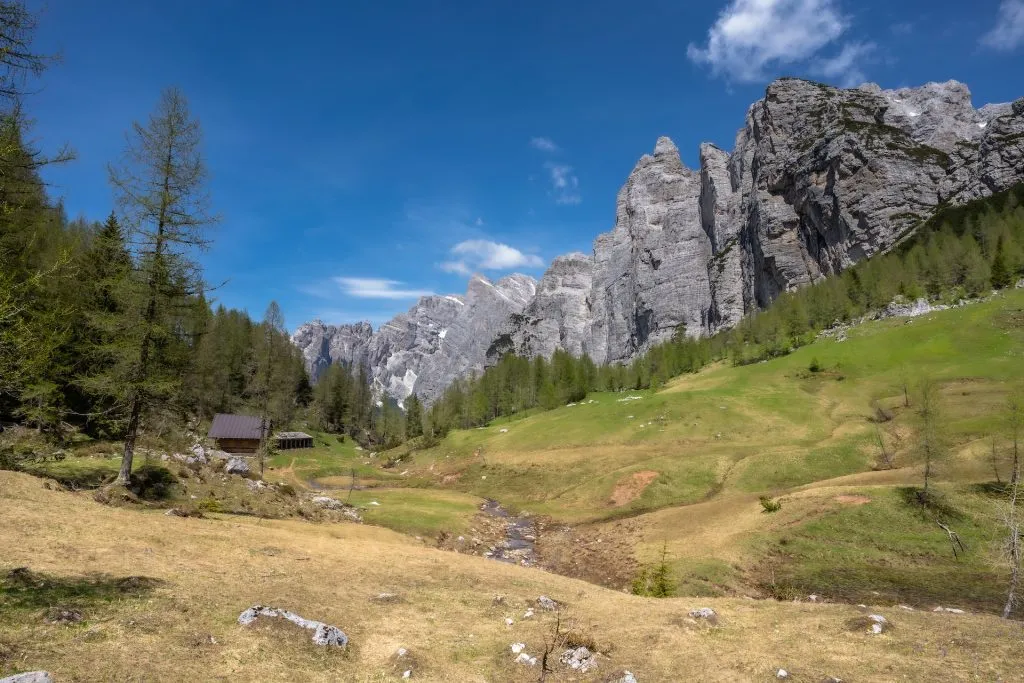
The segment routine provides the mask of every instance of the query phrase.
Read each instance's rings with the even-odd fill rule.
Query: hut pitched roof
[[[261,440],[263,433],[261,418],[257,417],[231,414],[216,414],[208,434],[208,438],[239,439],[246,439]]]

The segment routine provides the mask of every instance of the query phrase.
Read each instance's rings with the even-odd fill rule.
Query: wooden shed
[[[261,418],[257,417],[231,414],[216,414],[207,437],[215,440],[219,449],[228,453],[247,454],[255,454],[258,450],[264,431]]]
[[[275,435],[276,448],[280,450],[300,449],[313,447],[313,437],[303,432],[280,432]]]

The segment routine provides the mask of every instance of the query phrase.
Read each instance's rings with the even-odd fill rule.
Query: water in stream
[[[486,515],[497,518],[505,521],[505,538],[484,555],[499,561],[527,566],[534,564],[536,560],[536,525],[530,517],[521,515],[513,516],[495,500],[487,499],[480,509]]]

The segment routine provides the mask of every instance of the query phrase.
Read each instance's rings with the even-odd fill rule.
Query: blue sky
[[[747,107],[777,75],[800,75],[844,86],[870,80],[892,88],[954,78],[970,85],[976,105],[1024,96],[1024,0],[772,0],[492,2],[365,1],[272,3],[261,0],[89,0],[29,0],[39,14],[38,46],[64,59],[46,73],[27,105],[43,148],[70,143],[78,160],[45,173],[55,196],[63,196],[69,215],[102,220],[112,207],[105,165],[117,159],[132,121],[145,119],[165,85],[182,87],[203,125],[213,204],[223,218],[202,261],[218,301],[260,317],[271,298],[281,303],[290,328],[316,316],[335,323],[367,319],[379,325],[427,292],[462,292],[472,270],[495,278],[516,270],[539,277],[554,255],[574,250],[590,251],[593,238],[613,225],[615,195],[639,156],[652,150],[658,135],[672,136],[691,167],[703,140],[730,149]]]

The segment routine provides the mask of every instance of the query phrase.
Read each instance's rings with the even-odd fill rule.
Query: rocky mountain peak
[[[373,333],[365,326],[331,326],[315,321],[299,328],[293,337],[313,372],[332,362],[367,362],[379,390],[401,400],[413,390],[430,402],[455,378],[480,370],[509,352],[549,356],[557,349],[590,356],[597,362],[624,362],[683,329],[690,335],[708,334],[735,325],[746,313],[766,305],[782,292],[816,281],[886,249],[943,205],[962,202],[1002,190],[1024,180],[1024,100],[974,109],[968,87],[955,81],[885,91],[872,83],[848,90],[792,78],[775,80],[749,108],[731,153],[707,142],[699,147],[699,170],[685,168],[675,144],[667,137],[658,138],[652,154],[642,155],[617,195],[614,226],[596,238],[591,255],[576,252],[555,258],[539,282],[518,273],[494,282],[480,275],[471,278],[465,296],[429,296]]]

